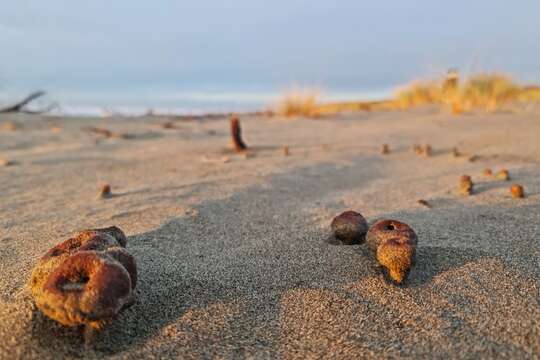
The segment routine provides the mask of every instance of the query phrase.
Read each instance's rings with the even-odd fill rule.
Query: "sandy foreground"
[[[0,169],[0,358],[110,357],[115,358],[394,358],[539,358],[540,346],[540,106],[515,113],[475,114],[456,117],[429,109],[400,113],[361,113],[316,120],[285,120],[277,118],[241,118],[244,137],[254,156],[228,154],[229,132],[227,119],[202,121],[173,121],[173,130],[160,126],[171,119],[157,117],[92,119],[7,115],[0,117],[0,157],[16,162]],[[79,331],[57,325],[36,310],[25,286],[34,263],[47,249],[80,229],[118,225],[129,235],[127,249],[138,259],[139,279],[136,304],[122,313],[113,324],[100,333],[90,349],[84,349]],[[389,217],[409,223],[419,235],[417,265],[404,287],[387,284],[364,245],[342,246],[329,243],[329,224],[334,216],[347,209],[359,210],[369,221]],[[461,174],[471,174],[477,193],[467,198],[455,193]],[[100,137],[83,129],[94,125],[130,135],[128,139]],[[512,179],[508,183],[481,175],[487,166],[495,171],[507,167]],[[433,157],[420,158],[411,151],[411,144],[428,142],[434,147]],[[527,196],[523,201],[510,198],[509,187],[515,182],[524,185]],[[115,196],[106,200],[96,198],[100,184],[110,183]],[[388,156],[378,153],[382,143],[388,143],[393,151]],[[454,158],[450,150],[456,145],[465,156]],[[423,198],[433,205],[430,210],[416,202]],[[290,156],[283,156],[283,145],[290,147]]]

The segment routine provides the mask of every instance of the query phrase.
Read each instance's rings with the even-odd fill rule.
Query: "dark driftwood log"
[[[241,131],[240,122],[237,116],[233,116],[230,120],[231,134],[233,144],[235,151],[240,152],[247,150],[247,146],[242,139],[241,135]]]
[[[55,102],[46,108],[41,110],[33,111],[24,109],[24,107],[34,100],[45,95],[45,91],[37,91],[32,93],[25,98],[19,102],[4,108],[0,108],[0,113],[12,113],[19,112],[33,114],[38,114],[48,112],[52,110],[58,106]]]

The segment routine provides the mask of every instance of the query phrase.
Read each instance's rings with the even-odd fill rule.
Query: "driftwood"
[[[92,127],[87,127],[84,129],[90,132],[107,138],[112,137],[113,137],[113,132],[109,130],[104,128]]]
[[[54,103],[51,104],[47,107],[43,109],[39,110],[28,110],[24,107],[34,100],[41,97],[45,95],[45,91],[37,91],[32,93],[22,100],[14,104],[4,108],[0,108],[0,113],[13,113],[20,112],[18,113],[38,114],[45,113],[50,111],[58,107],[58,104]]]
[[[102,136],[105,138],[111,138],[128,139],[132,139],[136,136],[130,134],[120,133],[114,132],[110,130],[105,128],[91,127],[85,127],[84,130],[97,135]]]
[[[242,139],[241,134],[241,130],[239,118],[237,116],[233,115],[230,120],[231,134],[231,136],[233,144],[235,151],[240,152],[247,150],[247,146]]]

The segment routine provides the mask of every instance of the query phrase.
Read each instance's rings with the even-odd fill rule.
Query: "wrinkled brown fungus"
[[[48,278],[39,294],[35,298],[36,304],[44,314],[64,325],[69,326],[88,325],[98,329],[103,324],[112,319],[125,306],[134,302],[131,279],[129,273],[120,263],[104,252],[92,251],[79,251],[68,258],[54,270]]]
[[[415,247],[409,238],[401,237],[391,238],[377,248],[376,256],[377,260],[383,267],[389,277],[398,284],[401,284],[407,277],[415,261]]]
[[[365,235],[368,230],[368,225],[366,220],[361,214],[354,211],[345,211],[334,218],[331,224],[331,228],[333,233],[336,238],[345,244],[356,244],[364,241]]]
[[[83,325],[94,328],[99,328],[116,316],[121,309],[133,303],[134,299],[133,291],[137,282],[137,268],[135,260],[125,249],[127,239],[122,230],[115,226],[106,228],[87,230],[81,232],[50,249],[38,262],[33,269],[29,285],[37,307],[46,315],[52,319],[64,325],[71,326]]]
[[[383,268],[385,272],[395,283],[400,284],[405,281],[411,269],[415,263],[416,248],[418,240],[417,235],[411,227],[404,223],[394,220],[379,220],[371,226],[366,235],[366,240],[368,247],[376,256],[378,262]]]

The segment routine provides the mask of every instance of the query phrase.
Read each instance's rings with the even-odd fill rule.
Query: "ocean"
[[[155,114],[177,114],[184,115],[191,114],[198,115],[208,113],[259,111],[275,108],[280,99],[287,90],[269,89],[230,89],[222,88],[190,90],[186,89],[166,89],[154,88],[150,89],[117,88],[113,89],[94,90],[66,89],[48,90],[45,96],[33,102],[29,108],[34,109],[45,108],[48,104],[57,103],[58,107],[50,114],[61,115],[94,116],[117,115],[135,116],[151,112]],[[366,89],[328,89],[320,87],[310,88],[317,93],[318,101],[324,102],[337,101],[360,101],[384,99],[391,95],[394,88]],[[36,89],[9,91],[3,88],[0,92],[0,106],[9,104],[18,100]]]

